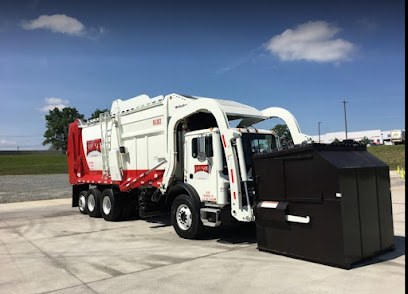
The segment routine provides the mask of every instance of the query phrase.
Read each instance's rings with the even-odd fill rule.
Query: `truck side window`
[[[205,157],[213,157],[213,156],[212,136],[211,136],[206,137],[194,138],[192,140],[192,157],[194,158],[198,158],[205,159]]]
[[[193,138],[192,141],[192,156],[193,158],[197,158],[198,154],[198,138]]]

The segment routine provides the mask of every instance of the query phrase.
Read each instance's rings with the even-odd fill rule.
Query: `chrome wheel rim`
[[[176,218],[177,222],[179,228],[183,230],[187,230],[191,227],[192,223],[192,214],[190,209],[187,205],[183,204],[177,208],[176,214]]]
[[[88,197],[88,210],[92,212],[93,210],[94,212],[95,206],[95,199],[94,195],[90,194]]]
[[[110,198],[107,196],[106,195],[103,199],[103,204],[102,202],[103,210],[103,211],[105,215],[109,215],[109,214],[111,210],[111,206],[112,206]]]
[[[79,208],[81,212],[85,211],[86,205],[86,197],[83,195],[82,194],[79,198],[78,203]]]

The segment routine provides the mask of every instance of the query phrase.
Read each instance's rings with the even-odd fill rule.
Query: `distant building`
[[[391,144],[391,130],[387,131],[383,131],[378,129],[379,130],[371,130],[351,132],[347,132],[347,139],[351,139],[357,141],[361,141],[365,136],[373,143],[378,145],[383,144]],[[341,141],[346,139],[344,130],[341,132],[333,132],[320,135],[320,143],[332,143],[336,138]],[[319,143],[319,135],[314,136],[310,136],[315,143]]]

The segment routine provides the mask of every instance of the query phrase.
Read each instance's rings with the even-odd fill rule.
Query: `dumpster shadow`
[[[252,244],[257,243],[256,232],[256,227],[255,223],[241,223],[243,224],[225,225],[221,225],[220,227],[212,228],[206,228],[206,229],[203,235],[200,239],[203,240],[216,240],[216,242],[223,244]]]
[[[390,250],[366,260],[357,263],[352,266],[352,269],[357,268],[388,261],[395,259],[401,256],[405,255],[405,236],[394,236],[395,248],[394,250]],[[405,265],[401,265],[404,266],[405,268]]]

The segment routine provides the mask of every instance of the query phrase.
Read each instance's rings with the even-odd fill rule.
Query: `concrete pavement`
[[[62,199],[4,204],[0,204],[0,293],[207,293],[371,293],[405,293],[405,182],[395,172],[391,172],[395,241],[397,249],[360,264],[350,270],[346,270],[258,251],[254,226],[221,228],[208,232],[203,240],[185,240],[178,237],[166,217],[153,218],[148,221],[134,220],[114,223],[80,214],[76,208],[70,208],[70,199]]]

